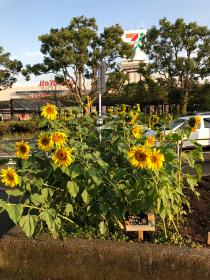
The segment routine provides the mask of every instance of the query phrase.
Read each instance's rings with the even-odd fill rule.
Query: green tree
[[[177,19],[174,24],[169,22],[165,17],[159,21],[159,27],[155,27],[155,26],[148,30],[143,42],[142,48],[147,54],[149,59],[149,63],[141,66],[139,71],[145,79],[149,82],[153,79],[157,88],[167,89],[168,92],[176,90],[180,91],[182,96],[180,106],[180,114],[186,114],[189,100],[189,95],[191,91],[193,84],[198,82],[199,80],[207,77],[210,73],[210,30],[205,26],[200,26],[195,22],[185,23],[183,19]]]
[[[0,47],[0,91],[8,88],[12,86],[15,81],[16,83],[16,77],[15,77],[20,71],[22,67],[22,63],[19,61],[15,59],[13,61],[10,57],[10,53],[6,53],[2,47]]]
[[[98,29],[95,18],[87,18],[83,16],[80,17],[74,17],[68,26],[60,29],[51,29],[49,34],[39,36],[39,40],[41,41],[41,51],[44,56],[43,63],[32,65],[27,65],[23,73],[28,78],[31,73],[38,75],[45,73],[53,73],[57,81],[66,85],[70,93],[74,94],[77,101],[82,105],[82,94],[89,95],[93,98],[96,96],[97,88],[97,72],[101,61],[106,61],[106,73],[112,73],[119,70],[118,59],[122,57],[133,58],[134,52],[130,45],[122,41],[123,29],[118,24],[105,28],[101,34],[98,34]],[[91,89],[87,91],[86,84],[86,79],[91,80]]]

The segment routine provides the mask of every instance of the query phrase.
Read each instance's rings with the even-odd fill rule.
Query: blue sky
[[[95,17],[97,21],[100,30],[107,26],[118,23],[125,29],[133,29],[141,27],[149,28],[153,25],[158,25],[159,18],[166,17],[172,22],[179,17],[183,17],[187,22],[192,21],[196,21],[201,25],[206,25],[210,28],[210,0],[131,0],[75,0],[76,1],[68,0],[0,0],[0,46],[3,46],[5,50],[11,53],[13,57],[20,59],[25,64],[38,62],[41,58],[39,52],[40,48],[40,44],[37,38],[40,34],[48,33],[51,27],[62,27],[67,26],[70,20],[74,16],[84,15],[88,17]]]

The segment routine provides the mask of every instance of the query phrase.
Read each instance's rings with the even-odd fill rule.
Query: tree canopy
[[[128,59],[132,58],[134,54],[134,51],[129,44],[122,41],[123,30],[119,24],[104,28],[104,31],[100,34],[98,34],[98,29],[95,18],[88,18],[81,16],[72,19],[67,27],[63,27],[59,29],[51,29],[49,34],[45,34],[38,37],[41,42],[41,51],[44,56],[42,63],[31,65],[27,65],[23,72],[28,79],[31,73],[38,75],[45,73],[53,73],[57,82],[63,83],[75,97],[77,101],[81,104],[83,95],[89,95],[92,97],[96,96],[97,88],[97,73],[99,65],[103,60],[106,64],[106,71],[109,73],[113,73],[119,69],[119,58],[124,57]],[[86,85],[86,79],[90,80],[90,90],[87,90]],[[120,88],[122,85],[120,82],[119,84]],[[113,80],[114,76],[112,76],[112,82]]]
[[[200,26],[195,22],[185,23],[183,19],[179,18],[173,23],[169,22],[165,17],[159,21],[159,27],[154,26],[148,30],[143,42],[142,48],[146,53],[148,55],[149,63],[140,65],[139,73],[144,77],[141,82],[158,91],[166,91],[169,93],[172,91],[177,91],[181,92],[180,114],[185,114],[186,113],[189,100],[189,95],[194,84],[207,77],[210,75],[210,30],[205,26]]]
[[[12,86],[15,81],[16,83],[16,75],[20,72],[22,67],[22,63],[19,61],[15,59],[13,61],[10,57],[10,53],[4,52],[4,50],[1,46],[0,49],[0,90],[3,90],[8,88]]]

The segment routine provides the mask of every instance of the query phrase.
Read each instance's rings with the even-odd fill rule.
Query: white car
[[[192,141],[196,142],[204,147],[210,146],[210,113],[196,113],[197,116],[200,116],[201,120],[200,124],[195,132],[191,132],[190,135],[189,139],[186,139],[183,144],[183,148],[192,147],[193,147],[193,145]],[[172,126],[171,129],[167,129],[163,131],[166,133],[173,133],[178,132],[178,130],[189,126],[188,121],[189,123],[190,118],[194,117],[196,115],[192,115],[190,116],[186,116],[176,119],[172,122]]]

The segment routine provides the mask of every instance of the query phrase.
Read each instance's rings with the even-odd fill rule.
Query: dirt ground
[[[194,241],[199,243],[204,246],[207,244],[208,232],[210,232],[210,177],[206,177],[202,179],[202,180],[199,184],[197,190],[199,191],[200,195],[199,199],[198,200],[196,196],[190,194],[191,208],[191,213],[187,216],[186,227],[183,228],[183,233],[187,236],[191,237]]]

